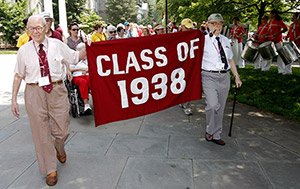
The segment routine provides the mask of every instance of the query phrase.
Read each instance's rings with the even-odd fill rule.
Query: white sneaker
[[[91,115],[92,114],[92,110],[89,104],[86,104],[84,108],[84,113],[82,114],[87,115]]]
[[[186,115],[192,115],[193,113],[191,109],[192,108],[186,108],[183,110]]]

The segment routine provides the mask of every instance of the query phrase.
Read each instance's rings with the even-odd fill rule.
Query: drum
[[[286,65],[293,63],[295,61],[297,61],[298,57],[298,56],[291,45],[290,46],[290,42],[284,42],[283,45],[278,45],[276,44],[277,51],[284,63]]]
[[[254,62],[258,55],[258,44],[252,41],[248,41],[245,45],[243,50],[241,54],[242,59],[243,59],[250,62]]]
[[[277,56],[278,54],[276,50],[276,48],[273,42],[272,41],[268,41],[263,43],[258,46],[258,51],[261,55],[264,60],[270,60]]]
[[[300,50],[297,46],[293,41],[291,41],[289,42],[291,47],[292,47],[296,54],[297,54],[298,58],[300,58]]]

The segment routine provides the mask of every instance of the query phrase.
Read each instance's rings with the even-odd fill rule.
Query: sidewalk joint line
[[[137,130],[137,135],[139,135],[141,128],[144,123],[144,121],[146,116],[147,115],[143,116],[143,118],[139,127],[138,132]]]
[[[108,147],[105,152],[104,155],[105,156],[106,156],[109,150],[113,144],[113,143],[116,139],[116,138],[119,134],[120,133],[116,133],[114,137],[108,146]]]

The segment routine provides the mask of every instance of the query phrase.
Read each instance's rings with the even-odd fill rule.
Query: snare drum
[[[245,46],[241,54],[242,59],[243,59],[250,62],[254,62],[258,55],[258,44],[252,41],[248,41],[245,45]]]
[[[299,59],[300,57],[300,50],[294,42],[295,41],[290,41],[289,43],[297,55]]]
[[[298,56],[291,45],[290,46],[290,42],[284,42],[283,45],[276,45],[277,51],[284,63],[286,65],[293,63],[295,61],[297,61],[298,57]]]
[[[263,43],[258,46],[258,51],[261,55],[264,60],[270,60],[277,56],[278,54],[276,50],[276,48],[273,42],[272,41],[268,41]]]

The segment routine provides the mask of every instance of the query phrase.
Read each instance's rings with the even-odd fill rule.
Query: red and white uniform
[[[258,28],[257,33],[257,40],[259,44],[261,44],[267,41],[268,41],[269,29],[269,24],[267,23],[261,23]],[[259,54],[254,63],[254,68],[257,69],[261,69],[263,71],[268,71],[270,68],[272,61],[273,60],[264,60],[261,56],[260,54]]]
[[[269,24],[263,24],[263,23],[259,25],[257,32],[258,39],[258,43],[260,44],[264,42],[268,41],[267,35],[268,35]]]
[[[289,39],[289,41],[294,41],[297,46],[300,47],[300,25],[294,22],[294,23],[291,24],[289,28],[289,30],[287,36]]]
[[[231,28],[230,33],[231,38],[239,40],[238,41],[238,43],[241,43],[242,41],[243,34],[244,36],[246,33],[245,28],[244,30],[243,26],[239,25],[235,25]]]
[[[232,45],[232,49],[234,57],[233,58],[235,62],[239,67],[239,68],[243,68],[245,67],[245,63],[243,59],[241,57],[242,50],[243,48],[242,40],[243,34],[244,36],[246,32],[242,25],[236,24],[231,28],[230,32],[230,36]]]
[[[269,24],[269,41],[273,41],[275,44],[279,42],[282,42],[283,38],[282,40],[282,32],[281,34],[282,29],[287,29],[287,27],[285,23],[284,24],[283,20],[271,20]]]
[[[275,44],[280,43],[283,41],[282,33],[282,29],[286,30],[288,29],[286,25],[283,21],[284,20],[279,20],[273,19],[275,20],[271,20],[269,24],[269,40],[274,42]],[[292,73],[291,64],[287,65],[286,66],[280,56],[278,56],[277,59],[278,73],[283,74],[290,74]]]

